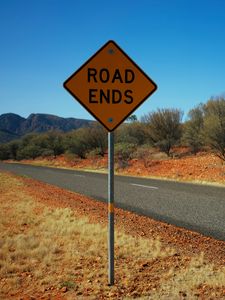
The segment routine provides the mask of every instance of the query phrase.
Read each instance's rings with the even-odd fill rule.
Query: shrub
[[[45,140],[44,141],[46,145],[46,147],[49,151],[53,152],[53,154],[56,158],[56,156],[61,154],[64,153],[65,147],[64,143],[63,134],[60,132],[54,131],[53,131],[46,133],[44,136]]]
[[[132,158],[132,154],[134,153],[136,149],[136,145],[135,144],[123,143],[117,143],[116,145],[115,143],[115,148],[114,152],[115,156],[115,160],[119,165],[120,168],[125,168],[127,165],[128,167],[128,161]]]
[[[42,149],[41,152],[41,156],[44,157],[54,156],[54,151],[49,149]]]
[[[97,150],[100,156],[104,156],[105,153],[107,149],[108,144],[107,141],[107,132],[103,126],[97,125],[95,125],[95,126],[89,129],[88,132],[88,138],[90,147],[92,150],[99,149]]]
[[[206,142],[212,149],[218,157],[225,161],[225,99],[223,98],[215,98],[217,99],[212,99],[207,102],[204,106],[204,135]]]
[[[41,155],[42,151],[42,150],[39,146],[30,144],[26,146],[22,148],[23,147],[20,147],[17,153],[17,158],[18,160],[25,159],[33,159]]]
[[[120,127],[118,128],[116,132],[115,139],[117,143],[129,143],[138,145],[142,145],[148,142],[148,132],[145,124],[140,122],[134,122],[129,124],[124,124]]]
[[[65,158],[67,162],[71,163],[75,163],[81,159],[77,156],[77,155],[70,152],[66,152],[65,154]]]
[[[6,160],[10,158],[10,151],[8,145],[4,144],[0,145],[0,160]]]
[[[100,148],[96,148],[92,150],[87,153],[87,157],[93,159],[94,159],[98,156],[102,156],[102,152]]]
[[[87,157],[86,156],[87,153],[90,148],[87,137],[87,132],[86,128],[83,128],[76,130],[68,134],[67,135],[66,144],[67,144],[66,148],[68,149],[67,152],[74,154],[83,159]]]
[[[151,151],[148,145],[143,145],[145,146],[138,147],[134,153],[133,153],[132,157],[138,159],[138,160],[143,162],[143,163],[146,168],[148,167],[151,155]]]
[[[190,147],[191,151],[195,154],[200,150],[204,143],[203,138],[203,133],[204,115],[203,106],[201,103],[200,105],[193,109],[189,111],[188,116],[189,120],[184,124],[184,130],[182,138],[182,142],[189,147]]]
[[[177,109],[159,109],[155,112],[150,113],[146,115],[141,119],[147,124],[149,135],[150,141],[155,147],[159,147],[160,150],[170,156],[170,152],[172,147],[178,143],[181,137],[182,129],[181,125],[181,121],[183,113]]]
[[[17,153],[19,149],[20,145],[20,141],[12,141],[7,144],[9,150],[10,156],[10,158],[16,160],[17,158]]]

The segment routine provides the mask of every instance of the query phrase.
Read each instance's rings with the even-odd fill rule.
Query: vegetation
[[[215,98],[217,99],[212,99],[207,102],[204,106],[204,131],[205,139],[206,143],[210,146],[218,157],[225,161],[225,99],[223,98]]]
[[[116,161],[118,164],[119,168],[124,168],[128,165],[128,161],[132,158],[132,154],[134,153],[136,149],[136,145],[135,144],[127,143],[117,143],[115,146],[115,152],[114,150]]]
[[[138,146],[140,146],[146,143],[149,139],[148,129],[146,125],[145,124],[141,122],[136,121],[129,124],[123,124],[116,132],[116,143],[126,143],[135,144]]]
[[[197,153],[201,148],[203,146],[209,146],[218,157],[225,161],[225,98],[216,98],[214,99],[210,99],[205,105],[201,104],[196,108],[191,110],[188,115],[189,119],[184,125],[183,141],[190,147],[193,153]]]
[[[181,127],[182,112],[177,109],[159,109],[155,112],[149,113],[143,117],[143,120],[146,124],[149,130],[150,143],[159,148],[163,152],[170,156],[170,152],[172,147],[178,143],[181,137],[182,132]]]
[[[204,143],[203,136],[202,138],[203,130],[203,125],[204,119],[203,115],[204,115],[203,109],[203,105],[201,103],[200,105],[193,109],[189,111],[188,116],[188,120],[184,125],[182,142],[186,145],[190,147],[191,151],[195,154],[200,150]]]
[[[181,123],[183,114],[179,109],[158,109],[157,111],[151,112],[142,117],[140,122],[134,114],[128,120],[115,131],[115,148],[116,160],[122,166],[126,166],[129,159],[135,156],[131,153],[138,152],[137,158],[146,160],[147,148],[154,147],[165,153],[168,157],[172,157],[173,146],[188,146],[191,152],[195,154],[200,151],[203,147],[208,147],[221,159],[225,162],[225,99],[220,97],[211,99],[204,104],[201,104],[189,111],[187,120]],[[107,151],[107,131],[101,126],[94,123],[91,126],[78,129],[65,133],[58,131],[51,131],[44,133],[35,133],[28,134],[20,139],[9,142],[10,143],[0,144],[0,160],[4,160],[11,159],[15,160],[28,159],[34,159],[39,156],[45,157],[50,156],[55,157],[64,153],[69,157],[71,157],[83,159],[95,155],[104,156]],[[139,147],[142,150],[138,151]]]
[[[91,128],[82,128],[67,134],[65,137],[65,146],[66,152],[74,154],[81,158],[86,158],[87,153],[89,152],[97,149],[99,155],[104,156],[105,152],[107,148],[107,133],[105,129],[99,126],[95,126]]]

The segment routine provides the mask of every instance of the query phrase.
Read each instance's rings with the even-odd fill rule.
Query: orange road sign
[[[64,82],[65,89],[74,97],[109,131],[113,131],[131,114],[157,89],[157,85],[150,79],[124,51],[113,41],[108,41],[105,45],[98,50],[94,55]]]

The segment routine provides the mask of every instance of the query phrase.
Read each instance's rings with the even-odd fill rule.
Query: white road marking
[[[78,177],[85,177],[85,175],[75,174],[73,174],[73,176]],[[54,170],[46,170],[46,172],[53,174],[55,173]],[[62,173],[64,174],[63,171]]]
[[[79,177],[85,177],[85,175],[82,175],[74,174],[74,176]]]
[[[148,186],[139,184],[131,183],[131,185],[136,186],[147,188],[152,189],[156,189],[156,190],[160,188],[153,186]]]

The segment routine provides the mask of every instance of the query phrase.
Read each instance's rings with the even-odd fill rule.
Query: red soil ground
[[[169,158],[165,157],[162,153],[154,154],[151,158],[133,159],[126,164],[126,167],[121,168],[117,161],[115,165],[116,172],[120,174],[138,176],[164,178],[173,180],[188,181],[192,181],[200,183],[209,183],[225,185],[225,166],[224,162],[212,153],[201,152],[196,155],[189,155],[185,154],[186,149],[178,149],[179,153],[174,155],[181,157]],[[107,171],[107,155],[104,157],[99,157],[83,159],[69,159],[63,155],[55,158],[38,158],[34,160],[23,160],[22,163],[41,164],[58,167],[80,169]]]
[[[139,294],[132,294],[137,288],[148,286],[152,290],[160,284],[160,270],[163,271],[167,266],[178,268],[181,266],[181,260],[189,262],[193,255],[199,255],[202,251],[205,257],[209,262],[214,263],[216,268],[219,268],[225,264],[225,251],[224,242],[215,240],[187,230],[163,223],[116,208],[115,210],[116,220],[115,218],[116,227],[122,229],[127,233],[136,237],[155,238],[159,237],[164,247],[173,247],[176,251],[171,261],[156,260],[155,264],[148,266],[147,263],[143,263],[138,270],[134,271],[138,273],[137,279],[127,290],[121,291],[116,288],[112,296],[108,298],[100,295],[98,299],[122,299],[124,295],[136,298]],[[64,207],[68,207],[77,212],[78,215],[89,217],[90,222],[97,223],[107,224],[107,205],[104,203],[93,201],[89,198],[34,180],[13,175],[14,177],[23,182],[23,186],[17,186],[18,192],[21,188],[26,194],[31,196],[37,202],[45,205],[51,208]],[[67,299],[67,293],[63,290],[58,290],[54,287],[43,291],[34,291],[34,297],[26,296],[26,292],[22,288],[15,294],[12,290],[7,299],[19,299],[23,300],[40,299],[48,300],[46,299],[62,300]],[[213,288],[216,293],[216,298],[211,298],[212,287],[205,285],[198,286],[198,299],[225,299],[225,291],[223,287]],[[186,296],[181,295],[180,299],[186,299]],[[156,276],[148,276],[156,272]],[[88,295],[82,299],[89,299]],[[74,294],[74,299],[78,299]],[[84,279],[84,283],[88,280]],[[26,280],[29,282],[30,278]],[[4,283],[2,278],[2,284]]]

